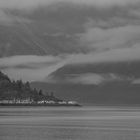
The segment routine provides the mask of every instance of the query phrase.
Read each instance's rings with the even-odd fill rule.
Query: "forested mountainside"
[[[28,82],[24,83],[24,82],[21,81],[23,80],[12,81],[8,76],[1,72],[0,73],[0,99],[3,100],[14,100],[19,99],[17,100],[24,99],[30,99],[34,101],[45,100],[61,101],[61,100],[55,97],[54,96],[52,91],[50,94],[45,93],[45,95],[42,90],[38,90],[35,88],[31,88],[30,83]]]

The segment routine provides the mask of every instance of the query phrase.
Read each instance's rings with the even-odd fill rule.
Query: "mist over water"
[[[114,107],[25,107],[9,107],[11,108],[4,107],[0,107],[0,140],[140,140],[140,108]]]

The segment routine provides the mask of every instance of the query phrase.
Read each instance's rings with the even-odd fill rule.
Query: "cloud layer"
[[[1,69],[8,74],[11,78],[16,79],[23,79],[25,82],[26,80],[33,81],[44,81],[46,78],[48,76],[60,68],[61,68],[66,65],[75,65],[86,64],[90,64],[109,63],[127,62],[131,62],[140,61],[140,44],[137,45],[131,48],[126,48],[112,49],[108,51],[99,52],[87,54],[83,54],[67,55],[66,54],[59,56],[17,56],[5,58],[1,58],[0,61],[0,65]],[[83,79],[89,79],[89,83],[90,83],[90,79],[88,75],[83,75],[83,78],[81,75],[79,78],[75,78],[75,81],[79,81],[81,78],[81,82]],[[98,83],[103,78],[98,76],[92,75],[92,77],[95,77],[95,84],[96,82]]]
[[[21,28],[23,33],[29,31],[29,35],[32,39],[33,45],[37,45],[37,47],[40,47],[47,52],[45,56],[27,55],[0,58],[0,68],[5,72],[13,79],[21,79],[31,81],[43,81],[54,72],[66,65],[94,64],[105,63],[132,62],[136,61],[140,61],[140,0],[19,0],[0,0],[0,25],[5,25],[14,24],[15,29],[16,27]],[[72,77],[68,77],[67,82],[86,84],[99,84],[105,81],[120,80],[120,78],[115,75],[108,74],[106,77],[104,74],[100,75],[97,73],[85,73],[83,74]],[[57,8],[57,6],[58,2],[70,3],[77,7],[75,9],[65,5],[61,5],[62,3],[58,6],[62,6],[61,8]],[[20,27],[21,24],[17,25],[18,19],[22,23],[29,22],[29,26],[28,27],[24,24]],[[18,11],[14,16],[13,11],[8,11],[7,9],[13,10],[18,9]],[[49,53],[53,50],[60,53],[59,54]],[[41,6],[49,6],[42,10]],[[4,44],[0,42],[0,48]],[[68,41],[73,43],[63,43]],[[9,41],[5,42],[8,43],[12,46]],[[53,43],[48,42],[51,40]],[[67,39],[65,38],[67,33]],[[30,25],[30,20],[32,22]],[[44,33],[46,35],[44,38]],[[31,47],[35,49],[32,45]],[[77,17],[74,15],[77,14]],[[39,46],[38,43],[38,39],[39,41]],[[31,29],[30,31],[27,29]],[[43,42],[42,40],[46,40]],[[75,44],[72,42],[76,42]],[[35,10],[40,9],[37,11]]]
[[[89,53],[87,54],[82,54],[72,55],[70,60],[69,58],[69,63],[72,64],[89,64],[102,63],[106,63],[123,62],[128,62],[139,61],[140,59],[140,44],[137,44],[132,47],[125,48],[111,49],[105,51]]]
[[[85,74],[79,74],[78,76],[78,74],[68,78],[65,82],[66,83],[70,82],[71,83],[77,84],[92,85],[99,85],[107,82],[120,81],[127,80],[118,75],[110,73],[106,74],[89,73],[87,73]]]
[[[101,49],[106,49],[119,48],[130,47],[134,45],[136,43],[140,42],[140,26],[132,26],[128,25],[130,26],[126,26],[115,28],[106,29],[96,28],[91,28],[87,29],[86,33],[82,34],[81,35],[81,42],[85,44],[94,49],[103,50]]]
[[[118,1],[114,0],[19,0],[21,1],[17,0],[1,0],[0,3],[0,7],[5,8],[32,8],[43,5],[47,5],[57,2],[68,2],[72,3],[71,2],[79,4],[84,4],[96,6],[100,6],[105,7],[117,5],[120,6],[133,5],[137,5],[135,4],[139,3],[139,0],[116,0]]]
[[[0,66],[2,70],[6,73],[13,79],[22,79],[24,81],[41,81],[45,80],[47,76],[51,74],[51,73],[64,66],[65,62],[62,57],[44,56],[32,56],[28,55],[30,56],[18,56],[3,58],[0,59]]]

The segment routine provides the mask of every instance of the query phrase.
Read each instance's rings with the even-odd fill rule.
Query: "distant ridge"
[[[140,85],[131,85],[130,83],[124,82],[117,82],[109,83],[102,85],[85,85],[75,84],[71,84],[55,83],[57,84],[52,83],[34,82],[35,83],[31,83],[32,87],[40,88],[44,90],[49,90],[54,89],[52,90],[57,91],[56,96],[61,97],[65,98],[63,99],[75,100],[83,104],[88,105],[127,105],[131,106],[136,105],[140,105]]]

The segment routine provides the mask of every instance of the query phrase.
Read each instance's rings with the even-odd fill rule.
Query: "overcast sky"
[[[140,61],[140,0],[19,0],[0,0],[0,26],[12,27],[16,28],[17,24],[17,20],[29,25],[33,25],[40,28],[40,34],[42,35],[46,34],[52,37],[59,37],[65,34],[65,38],[70,38],[72,42],[76,42],[76,45],[72,43],[70,48],[67,44],[62,44],[61,49],[55,44],[55,51],[60,53],[56,55],[43,49],[47,55],[43,56],[38,56],[34,54],[27,55],[21,54],[23,55],[5,56],[0,59],[0,66],[4,72],[5,72],[13,79],[20,79],[32,81],[42,81],[46,79],[51,74],[61,68],[67,65],[91,64],[104,63],[109,63]],[[92,83],[97,84],[101,81],[105,81],[105,76],[93,73],[93,74],[87,72],[82,75],[77,75],[72,80],[71,78],[67,81],[77,83],[78,80],[81,83]],[[121,79],[120,77],[116,78],[108,73],[108,77],[115,79]],[[42,11],[40,10],[42,7],[46,9]],[[17,10],[16,14],[12,11]],[[59,38],[59,42],[63,42]],[[53,46],[47,46],[51,48]],[[94,81],[91,79],[95,79]]]
[[[0,6],[5,8],[32,8],[30,7],[36,8],[38,6],[43,5],[47,5],[58,2],[72,2],[78,4],[83,4],[97,6],[105,7],[114,6],[125,6],[134,5],[134,6],[138,4],[139,2],[139,0],[116,0],[118,1],[114,0],[20,0],[22,1],[16,0],[1,0],[0,2]],[[17,7],[18,6],[20,7]]]

